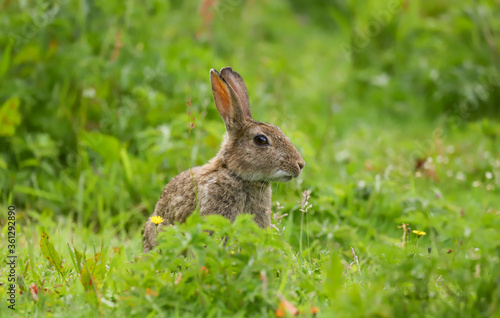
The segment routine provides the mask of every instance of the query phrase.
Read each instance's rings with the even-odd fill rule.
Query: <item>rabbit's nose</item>
[[[305,161],[301,160],[303,161],[298,161],[297,163],[299,167],[299,170],[302,170],[303,169],[305,165]]]

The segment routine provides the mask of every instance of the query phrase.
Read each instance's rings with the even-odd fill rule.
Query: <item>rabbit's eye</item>
[[[254,142],[258,145],[262,146],[263,145],[268,145],[269,143],[267,137],[263,135],[258,135],[254,137]]]

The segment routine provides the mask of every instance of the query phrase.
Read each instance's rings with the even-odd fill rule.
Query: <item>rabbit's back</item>
[[[269,225],[260,214],[264,213],[271,204],[271,190],[268,182],[254,182],[242,180],[215,159],[208,164],[185,171],[174,178],[166,185],[157,204],[153,215],[160,215],[164,220],[163,224],[173,224],[177,222],[183,223],[199,206],[200,215],[219,214],[233,221],[240,213],[247,213],[255,215],[261,221],[257,222],[262,228]]]
[[[164,220],[164,224],[174,224],[175,221],[184,222],[187,218],[196,208],[196,193],[195,186],[198,182],[198,172],[201,167],[197,167],[185,171],[173,178],[164,188],[155,208],[155,215],[161,216]]]
[[[196,193],[194,184],[196,184],[197,174],[200,167],[196,167],[185,171],[175,177],[167,184],[163,190],[159,200],[157,202],[152,216],[160,216],[165,220],[158,227],[158,231],[163,226],[173,224],[177,221],[184,222],[187,218],[196,208]],[[143,241],[143,250],[146,252],[150,251],[157,243],[157,230],[152,222],[150,217],[144,226]]]

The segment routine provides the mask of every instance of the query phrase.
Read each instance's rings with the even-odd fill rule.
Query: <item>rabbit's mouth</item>
[[[294,178],[293,174],[290,173],[280,169],[274,173],[272,177],[273,181],[280,182],[287,182],[293,179]]]
[[[294,178],[291,176],[285,176],[283,177],[282,177],[276,180],[276,181],[283,182],[288,182]]]

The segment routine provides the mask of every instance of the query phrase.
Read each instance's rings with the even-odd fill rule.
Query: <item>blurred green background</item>
[[[81,241],[121,236],[132,253],[140,253],[140,229],[154,207],[164,185],[179,172],[207,162],[217,151],[225,129],[213,103],[208,74],[209,69],[230,66],[242,75],[248,87],[254,119],[281,126],[308,163],[299,181],[273,186],[274,198],[289,212],[287,241],[293,248],[303,244],[300,202],[302,190],[312,189],[307,236],[313,258],[337,250],[346,266],[352,261],[350,246],[357,245],[375,271],[381,269],[372,253],[381,254],[384,248],[395,248],[402,232],[396,226],[406,221],[428,232],[428,245],[443,251],[464,246],[460,261],[468,290],[458,280],[429,298],[443,297],[442,303],[425,309],[436,315],[455,308],[453,296],[462,301],[465,307],[453,313],[492,314],[498,301],[500,237],[490,230],[499,225],[500,188],[500,3],[496,0],[460,1],[340,1],[258,0],[145,1],[0,0],[0,199],[3,206],[16,205],[19,221],[26,229],[55,228],[58,221],[84,230]],[[466,279],[478,269],[467,253],[474,247],[485,252],[476,259],[490,276],[473,283]],[[377,304],[391,301],[390,285],[404,278],[393,276],[385,290],[387,298]],[[457,265],[444,260],[425,275]],[[354,312],[391,317],[386,307],[377,314],[369,312],[375,307]],[[491,234],[466,241],[464,232]]]
[[[303,153],[308,163],[303,179],[310,186],[338,180],[344,175],[342,162],[371,160],[380,161],[380,169],[392,164],[379,141],[386,134],[398,134],[400,143],[409,132],[411,138],[433,139],[432,125],[461,126],[481,118],[498,118],[500,92],[498,34],[500,22],[497,18],[498,8],[496,1],[462,2],[438,1],[432,4],[376,1],[319,1],[306,4],[300,1],[144,1],[103,1],[2,1],[0,91],[2,127],[0,145],[1,188],[4,201],[9,195],[24,208],[38,210],[50,209],[56,214],[79,214],[85,223],[97,215],[95,203],[86,199],[101,196],[106,216],[129,210],[128,217],[138,222],[151,211],[163,185],[176,173],[205,162],[216,153],[224,129],[213,103],[208,81],[208,70],[229,65],[242,74],[249,88],[255,118],[281,126]],[[196,121],[190,150],[187,145],[188,121],[187,100]],[[403,158],[413,151],[411,143],[394,150]]]

